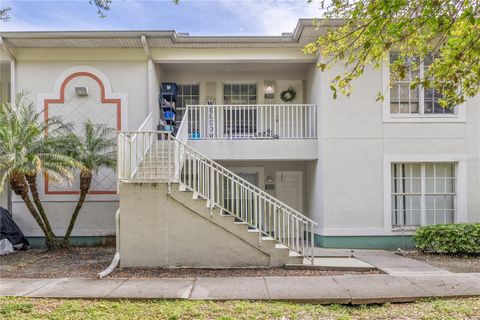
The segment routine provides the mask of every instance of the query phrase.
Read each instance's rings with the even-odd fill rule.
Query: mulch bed
[[[480,273],[480,256],[473,257],[471,256],[454,255],[433,253],[423,253],[416,251],[406,251],[401,254],[406,257],[415,259],[446,270],[457,273]]]
[[[351,274],[375,274],[380,272],[374,271],[366,272],[327,271],[296,269],[274,268],[245,268],[223,269],[188,268],[161,269],[160,268],[120,268],[108,277],[115,278],[185,278],[208,277],[278,277],[301,276],[327,276]]]
[[[87,248],[72,248],[68,250],[47,251],[38,249],[17,252],[9,255],[0,256],[0,278],[59,278],[63,277],[82,278],[95,278],[97,273],[107,268],[113,257],[116,248],[110,247],[89,247]],[[292,276],[323,276],[353,274],[379,273],[375,271],[365,272],[327,271],[313,270],[274,268],[254,268],[220,269],[180,268],[171,269],[151,268],[118,268],[108,277],[115,278],[184,278],[207,277],[252,277],[279,276],[283,277]]]

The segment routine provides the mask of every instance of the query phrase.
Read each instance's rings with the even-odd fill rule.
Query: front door
[[[259,187],[259,174],[257,173],[244,173],[240,172],[236,174],[240,175],[239,176],[247,181],[257,187]]]
[[[303,208],[303,192],[302,171],[281,171],[276,173],[276,197],[283,202],[300,212],[302,212]]]

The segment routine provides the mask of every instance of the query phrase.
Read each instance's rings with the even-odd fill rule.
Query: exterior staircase
[[[134,175],[135,180],[144,181],[168,181],[174,170],[174,161],[173,152],[174,142],[169,140],[160,140],[153,144],[149,149]]]
[[[119,182],[151,183],[168,185],[168,197],[189,211],[194,213],[269,257],[269,266],[282,266],[303,263],[306,258],[313,263],[314,229],[316,223],[212,160],[206,157],[178,139],[167,133],[151,131],[149,132],[119,133]]]

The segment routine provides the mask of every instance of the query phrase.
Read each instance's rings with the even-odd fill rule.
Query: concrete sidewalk
[[[383,250],[373,250],[357,249],[353,250],[349,249],[335,249],[315,248],[314,251],[315,257],[337,259],[335,260],[340,261],[344,258],[352,257],[370,265],[387,274],[400,276],[401,275],[432,274],[450,274],[451,272],[411,258],[405,257],[394,252]]]
[[[436,297],[461,297],[480,296],[480,274],[469,274],[440,273],[436,274],[422,274],[397,276],[384,274],[307,277],[249,277],[174,279],[77,279],[73,278],[51,279],[0,279],[0,295],[53,298],[144,299],[193,299],[216,300],[246,299],[251,300],[284,300],[298,302],[356,304],[414,301],[421,298]]]

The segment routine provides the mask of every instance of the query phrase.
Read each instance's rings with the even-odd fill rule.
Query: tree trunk
[[[55,236],[53,231],[51,228],[49,221],[42,204],[39,195],[36,180],[36,174],[32,175],[25,175],[28,184],[32,195],[33,200],[43,221],[47,231],[54,236]]]
[[[58,244],[55,239],[54,235],[47,230],[40,216],[35,207],[31,201],[28,192],[28,187],[23,174],[13,173],[10,179],[10,184],[14,192],[21,197],[25,204],[27,208],[37,223],[42,230],[45,236],[46,245],[48,249],[50,249],[58,247]]]
[[[63,244],[68,247],[69,243],[69,239],[71,235],[73,229],[76,222],[77,217],[84,203],[87,194],[90,188],[92,179],[92,174],[90,171],[80,172],[80,195],[78,201],[71,218],[67,231],[63,240]]]

